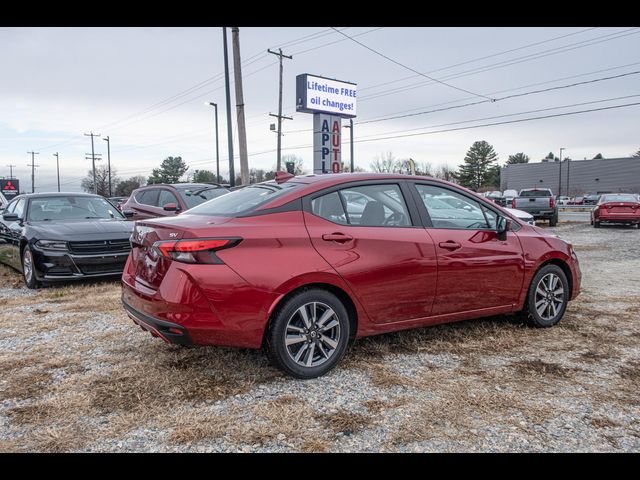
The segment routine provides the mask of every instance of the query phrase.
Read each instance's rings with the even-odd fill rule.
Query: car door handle
[[[455,250],[461,248],[461,246],[459,243],[451,241],[446,241],[448,242],[441,242],[439,243],[439,247],[444,249],[451,250]]]
[[[332,234],[324,234],[322,235],[322,239],[326,241],[334,241],[340,243],[345,243],[350,241],[354,238],[350,236],[345,234],[339,233],[334,233]]]

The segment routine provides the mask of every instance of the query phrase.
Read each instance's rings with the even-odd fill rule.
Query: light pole
[[[220,183],[219,162],[219,151],[218,128],[218,107],[216,103],[210,102],[205,102],[205,105],[212,105],[215,109],[215,121],[216,143],[216,183]]]
[[[108,152],[108,185],[109,197],[112,197],[112,184],[111,177],[110,156],[110,140],[109,135],[102,139],[107,142]]]
[[[560,148],[559,168],[559,180],[558,197],[561,196],[562,173],[562,153],[565,148],[563,147]]]
[[[60,192],[60,185],[59,166],[59,153],[57,152],[53,154],[56,158],[57,174],[57,184],[58,192]]]

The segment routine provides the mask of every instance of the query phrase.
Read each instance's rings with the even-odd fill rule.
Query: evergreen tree
[[[640,157],[640,149],[631,156],[633,157]]]
[[[179,180],[189,168],[181,157],[173,157],[169,156],[164,160],[159,168],[153,169],[152,174],[149,178],[148,182],[149,184],[160,183],[166,183],[170,184],[179,182]]]
[[[600,153],[599,153],[592,159],[604,159],[603,155]]]
[[[505,163],[510,164],[529,163],[530,157],[525,154],[521,152],[509,156],[507,162]]]
[[[464,163],[459,166],[457,171],[455,177],[459,184],[476,191],[483,186],[493,184],[496,178],[496,172],[495,168],[498,168],[497,176],[499,177],[499,167],[493,164],[498,158],[493,146],[484,140],[474,142],[464,158]]]
[[[120,181],[117,185],[115,191],[115,196],[129,196],[136,189],[144,185],[146,180],[144,176],[138,175],[140,176],[133,176],[126,180]]]
[[[216,176],[214,172],[207,170],[194,170],[194,177],[193,181],[197,183],[216,182]]]

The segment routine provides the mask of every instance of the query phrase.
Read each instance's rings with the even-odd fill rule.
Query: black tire
[[[601,224],[600,226],[600,221],[598,221],[594,220],[593,224],[594,228],[600,228]]]
[[[21,257],[23,278],[28,289],[36,289],[40,287],[41,283],[36,279],[35,272],[35,266],[33,258],[33,253],[28,245],[23,248]],[[25,264],[25,262],[29,262],[30,261],[31,265],[30,270]]]
[[[343,357],[347,349],[350,332],[350,324],[347,311],[342,302],[335,295],[325,290],[316,288],[301,291],[288,299],[277,310],[271,320],[266,336],[265,347],[270,360],[280,369],[288,375],[302,379],[309,379],[321,376],[329,372]],[[324,337],[322,333],[316,334],[317,329],[312,317],[308,317],[313,328],[300,331],[297,336],[291,333],[291,328],[299,330],[303,324],[301,309],[319,308],[314,321],[320,321],[324,313],[331,314],[326,307],[330,308],[335,315],[323,323],[325,327],[337,321],[337,325],[325,332],[333,338]],[[284,343],[287,338],[287,330],[290,338],[307,338],[288,346]],[[299,362],[307,363],[310,355],[312,366],[301,365]],[[326,341],[330,341],[337,345],[332,349]],[[299,354],[303,355],[296,361],[294,356]],[[321,350],[325,355],[324,360],[320,355]],[[314,362],[321,362],[314,366]],[[319,307],[313,306],[315,302]],[[297,347],[298,342],[301,346]]]
[[[550,227],[554,227],[557,225],[558,221],[558,216],[557,214],[550,218],[549,221],[549,225]]]
[[[532,280],[528,292],[524,310],[521,313],[522,320],[528,325],[533,327],[542,328],[550,327],[558,323],[564,315],[569,299],[569,283],[564,272],[559,266],[550,264],[543,267],[538,271]],[[559,308],[554,305],[553,309],[556,309],[556,314],[551,316],[552,310],[549,308],[549,315],[544,315],[548,312],[544,309],[542,315],[536,308],[536,301],[541,300],[536,298],[537,289],[543,279],[549,275],[555,275],[558,279],[562,286],[562,293],[555,298],[561,297],[562,303]]]

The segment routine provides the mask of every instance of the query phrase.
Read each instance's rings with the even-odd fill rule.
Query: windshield
[[[522,197],[550,197],[552,196],[550,191],[546,190],[525,190],[521,191],[519,196]]]
[[[621,195],[623,194],[620,195],[604,195],[601,200],[601,202],[605,203],[606,202],[628,202],[637,203],[637,196],[630,194]]]
[[[31,199],[29,207],[28,216],[29,221],[72,220],[99,219],[123,219],[125,218],[112,204],[102,197],[80,196],[73,196],[63,196],[41,197]]]
[[[218,197],[203,203],[198,206],[187,211],[185,214],[212,215],[217,216],[234,216],[240,213],[246,213],[269,201],[281,196],[290,191],[301,186],[303,184],[292,182],[287,182],[282,184],[278,184],[274,182],[263,183],[251,185]]]
[[[226,188],[213,186],[211,187],[179,188],[176,189],[187,206],[188,210],[207,201],[223,195],[229,192]]]

